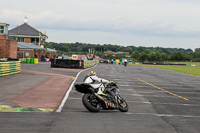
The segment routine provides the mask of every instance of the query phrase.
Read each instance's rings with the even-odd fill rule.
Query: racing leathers
[[[94,89],[98,89],[98,90],[97,94],[101,95],[99,94],[105,94],[102,92],[106,89],[105,88],[103,83],[107,83],[108,85],[109,81],[108,80],[100,78],[96,76],[86,76],[84,80],[84,83],[90,84]],[[98,82],[100,83],[96,83],[96,81]]]

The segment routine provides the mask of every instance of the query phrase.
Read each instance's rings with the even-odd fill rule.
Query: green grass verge
[[[183,73],[197,76],[200,76],[200,67],[195,67],[181,66],[177,66],[163,65],[141,65],[143,66],[157,68],[163,69],[170,70]]]

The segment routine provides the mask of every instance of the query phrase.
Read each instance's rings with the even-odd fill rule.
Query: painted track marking
[[[137,78],[136,79],[151,86],[158,89],[163,91],[174,96],[178,97],[187,101],[190,99],[188,99],[183,97],[171,92],[166,90],[154,85],[147,82],[141,79]]]
[[[152,116],[165,117],[179,117],[192,118],[200,118],[200,116],[184,115],[180,115],[172,114],[163,114],[149,113],[134,113],[128,112],[123,114],[128,115],[147,115]]]

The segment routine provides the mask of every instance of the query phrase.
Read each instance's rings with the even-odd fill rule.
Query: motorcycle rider
[[[125,68],[127,65],[127,59],[125,59],[124,62]]]
[[[84,83],[90,84],[94,89],[98,89],[98,90],[97,94],[100,95],[104,95],[103,90],[104,92],[105,88],[103,84],[104,83],[108,83],[106,84],[114,82],[112,81],[109,82],[108,80],[101,78],[100,78],[96,76],[96,72],[92,71],[90,71],[86,77],[85,76]],[[95,83],[97,81],[100,83]]]

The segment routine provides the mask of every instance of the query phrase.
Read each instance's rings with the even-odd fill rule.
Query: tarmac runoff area
[[[0,111],[2,112],[29,111],[52,112],[56,110],[60,104],[67,91],[75,77],[74,77],[77,73],[81,71],[83,69],[69,69],[57,68],[51,69],[48,63],[44,63],[42,64],[22,64],[22,68],[21,73],[13,75],[6,76],[0,77]],[[43,68],[45,68],[45,72],[39,70],[43,70]]]

